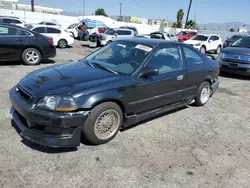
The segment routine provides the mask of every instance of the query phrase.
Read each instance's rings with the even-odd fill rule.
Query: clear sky
[[[108,15],[119,15],[119,2],[123,2],[122,15],[131,16],[146,17],[144,18],[167,19],[172,21],[176,21],[176,16],[177,12],[180,8],[184,9],[184,19],[185,19],[189,3],[189,0],[119,0],[85,0],[85,10],[86,14],[92,14],[98,8],[104,8]],[[190,14],[190,19],[194,19],[194,15],[196,15],[196,19],[198,23],[212,23],[234,22],[239,21],[245,23],[250,23],[250,0],[193,0],[192,8]],[[35,4],[39,4],[55,8],[61,8],[69,12],[74,12],[78,13],[83,10],[83,0],[35,0]],[[30,4],[30,0],[20,0],[20,3],[26,3]]]

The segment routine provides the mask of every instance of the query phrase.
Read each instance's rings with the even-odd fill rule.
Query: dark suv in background
[[[234,43],[229,47],[223,49],[219,57],[219,61],[221,66],[220,71],[222,72],[226,72],[240,75],[249,76],[250,76],[250,36],[242,36],[241,38]]]
[[[223,44],[223,48],[230,47],[232,44],[244,36],[241,35],[234,35],[232,36],[228,38],[227,37],[227,41],[226,39],[225,42]]]

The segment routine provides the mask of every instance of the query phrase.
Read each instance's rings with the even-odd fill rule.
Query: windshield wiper
[[[101,65],[102,64],[96,63],[91,63],[92,65],[100,68],[106,70],[115,74],[119,74],[117,72],[113,70]],[[89,62],[89,64],[90,64],[90,63]]]

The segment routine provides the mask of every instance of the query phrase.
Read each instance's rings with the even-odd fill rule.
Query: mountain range
[[[250,29],[250,24],[246,24],[241,22],[228,22],[224,23],[212,23],[202,24],[198,24],[199,28],[202,29],[206,28],[206,30],[218,30],[227,31],[231,28],[234,28],[234,30],[238,30],[238,28],[243,27],[245,25],[246,28]]]

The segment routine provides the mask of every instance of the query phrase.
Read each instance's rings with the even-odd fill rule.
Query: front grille
[[[26,92],[19,84],[17,87],[20,94],[24,99],[29,100],[30,100],[31,96],[28,92]]]
[[[241,62],[241,61],[248,62],[250,63],[250,56],[248,55],[243,55],[233,54],[225,53],[224,58],[226,60],[236,61]]]
[[[249,71],[249,68],[244,68],[240,67],[236,68],[232,68],[226,65],[222,65],[222,67],[224,67],[230,69],[244,71]]]

